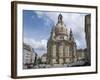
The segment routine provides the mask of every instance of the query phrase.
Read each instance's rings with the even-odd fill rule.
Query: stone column
[[[70,62],[69,61],[69,46],[66,45],[64,50],[65,62],[66,63]]]
[[[56,64],[57,63],[56,58],[57,58],[56,51],[56,44],[54,44],[53,43],[51,52],[52,56],[52,64]]]
[[[68,47],[66,46],[65,45],[64,52],[65,57],[69,56],[68,55]]]
[[[64,63],[63,60],[63,44],[60,44],[59,47],[59,64],[63,64]]]

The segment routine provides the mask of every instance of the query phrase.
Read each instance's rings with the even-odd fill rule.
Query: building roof
[[[33,47],[32,46],[25,43],[23,43],[23,48],[29,51],[35,52]]]
[[[31,51],[31,49],[30,45],[29,45],[25,43],[23,43],[23,48],[29,51]]]

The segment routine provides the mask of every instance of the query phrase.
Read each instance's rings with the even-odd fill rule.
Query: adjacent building
[[[23,46],[23,67],[24,69],[33,68],[36,63],[37,57],[37,55],[34,50],[31,46],[24,43]]]
[[[91,64],[91,15],[89,14],[90,15],[86,15],[85,18],[85,35],[87,47],[87,60],[88,64]]]
[[[41,57],[41,62],[44,64],[48,63],[47,62],[47,54],[43,54]]]
[[[77,48],[74,38],[73,33],[71,29],[70,30],[68,29],[67,28],[64,23],[63,20],[63,16],[60,14],[59,13],[58,20],[58,21],[56,25],[52,27],[51,34],[49,39],[47,43],[47,63],[52,65],[57,64],[64,64],[73,63],[77,61],[77,54],[76,50],[77,52]]]
[[[86,50],[84,49],[78,49],[77,52],[77,57],[78,61],[84,61],[85,63],[86,59]]]

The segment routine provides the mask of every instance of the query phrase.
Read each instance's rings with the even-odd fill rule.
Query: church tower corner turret
[[[71,28],[70,31],[70,40],[73,41],[74,41],[74,38],[73,33]]]

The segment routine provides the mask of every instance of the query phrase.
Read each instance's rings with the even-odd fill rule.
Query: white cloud
[[[45,40],[42,40],[38,41],[32,38],[31,39],[27,38],[24,38],[24,43],[31,45],[34,49],[41,49],[46,50],[47,46],[47,40],[43,39]]]
[[[50,24],[52,20],[53,21],[46,13],[46,12],[39,11],[35,11],[36,14],[38,18],[42,19],[44,21],[44,25],[47,26],[48,26],[49,22]],[[49,11],[49,13],[50,13],[50,12]]]
[[[44,14],[43,12],[39,11],[35,11],[36,15],[37,13],[38,18],[42,18]]]
[[[40,56],[47,52],[47,40],[43,39],[43,40],[38,41],[32,38],[24,38],[24,43],[25,43],[33,47],[35,51],[38,55],[39,56]]]

